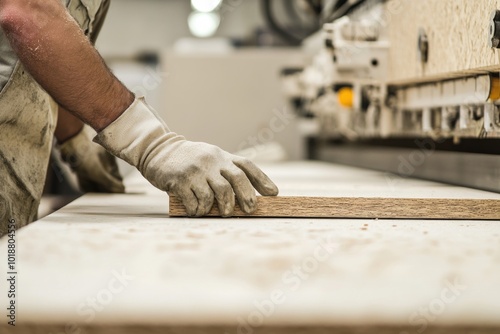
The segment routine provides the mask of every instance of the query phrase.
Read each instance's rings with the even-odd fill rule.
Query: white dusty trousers
[[[6,233],[8,221],[16,221],[16,228],[20,228],[36,219],[37,211],[42,194],[52,145],[52,140],[57,118],[57,107],[49,96],[25,70],[10,46],[5,34],[0,28],[0,237]],[[94,42],[101,28],[109,6],[109,0],[61,0],[89,38]]]

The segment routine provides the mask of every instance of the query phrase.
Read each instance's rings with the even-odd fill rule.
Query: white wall
[[[285,147],[291,159],[303,158],[304,148],[294,120],[287,123],[283,129],[278,123],[278,132],[272,122],[277,113],[282,112],[286,105],[281,93],[279,73],[282,66],[296,66],[302,63],[302,53],[293,49],[265,49],[241,50],[222,55],[207,54],[187,55],[177,54],[171,50],[176,40],[183,37],[191,37],[186,21],[191,9],[189,0],[112,0],[109,14],[97,45],[102,54],[110,59],[133,55],[142,50],[161,51],[162,68],[158,71],[169,73],[156,84],[151,74],[142,66],[112,63],[112,68],[120,79],[132,90],[138,86],[154,86],[145,90],[148,100],[162,116],[172,130],[184,135],[191,140],[210,142],[229,151],[234,151],[251,146],[255,142],[261,144],[266,143],[271,136]],[[223,10],[223,19],[217,36],[245,37],[263,24],[258,0],[228,0]]]
[[[171,47],[178,38],[191,36],[186,22],[191,9],[190,0],[112,0],[110,10],[97,44],[98,49],[106,57],[132,55],[139,51],[148,50],[161,50]],[[259,0],[231,0],[224,3],[222,9],[222,22],[216,36],[223,37],[244,37],[250,34],[259,26],[264,25],[260,11]]]
[[[265,144],[273,140],[278,141],[286,150],[290,159],[299,159],[304,157],[304,147],[297,128],[297,122],[283,115],[287,108],[287,104],[281,93],[279,74],[283,66],[296,66],[302,63],[303,54],[299,51],[292,49],[247,49],[228,53],[207,55],[166,53],[164,60],[165,69],[168,73],[164,88],[164,107],[160,113],[172,130],[182,134],[191,140],[209,142],[232,152],[250,147],[256,144]]]

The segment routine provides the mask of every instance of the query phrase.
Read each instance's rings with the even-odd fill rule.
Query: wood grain
[[[234,213],[234,217],[299,217],[322,218],[366,218],[373,219],[377,218],[400,219],[454,219],[495,220],[500,219],[500,200],[494,199],[416,198],[339,197],[329,197],[280,196],[276,197],[257,197],[258,208],[253,214],[245,214],[237,204]],[[186,210],[178,198],[170,196],[169,213],[171,217],[183,217],[187,216]],[[221,216],[215,204],[208,216],[213,217]]]
[[[488,42],[488,29],[490,21],[490,16],[493,11],[500,8],[500,0],[483,0],[479,1],[461,0],[390,0],[385,3],[389,39],[392,46],[390,50],[390,60],[389,81],[393,83],[400,82],[408,83],[421,81],[422,78],[433,80],[497,71],[500,67],[499,50],[490,48]],[[424,29],[429,39],[429,56],[428,63],[423,66],[418,57],[417,42],[420,29]]]

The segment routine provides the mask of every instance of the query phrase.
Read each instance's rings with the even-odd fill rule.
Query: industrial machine
[[[309,137],[309,154],[312,158],[383,170],[399,177],[419,177],[500,192],[500,73],[499,49],[500,45],[500,1],[367,0],[334,1],[336,10],[328,17],[324,18],[321,30],[303,41],[302,46],[307,59],[303,68],[285,69],[282,74],[283,90],[299,115],[316,123],[318,131]]]

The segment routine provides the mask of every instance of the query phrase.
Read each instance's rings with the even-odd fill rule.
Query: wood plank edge
[[[253,214],[245,214],[236,203],[233,217],[256,218],[329,218],[364,219],[421,219],[500,220],[500,200],[492,199],[411,198],[386,198],[364,197],[292,197],[288,196],[268,197],[257,196],[257,203],[258,209]],[[170,200],[169,217],[188,217],[183,204],[176,198],[172,196]],[[216,204],[206,217],[221,217]],[[331,205],[332,201],[338,204],[337,208]],[[356,209],[361,204],[365,205],[360,210]]]

